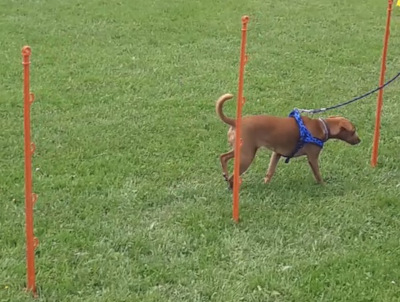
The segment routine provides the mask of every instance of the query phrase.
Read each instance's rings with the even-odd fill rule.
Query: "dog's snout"
[[[353,143],[351,144],[355,145],[359,144],[361,141],[361,139],[357,136],[353,141]]]

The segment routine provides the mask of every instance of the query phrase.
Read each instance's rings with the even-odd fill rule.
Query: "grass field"
[[[242,15],[249,14],[248,49],[249,60],[245,76],[245,114],[268,113],[285,117],[294,107],[308,108],[323,107],[345,101],[377,86],[387,1],[304,0],[294,1],[129,0],[45,1],[0,0],[0,301],[31,302],[31,297],[23,291],[26,281],[25,264],[21,47],[29,44],[32,49],[32,90],[37,97],[32,109],[32,137],[37,147],[33,163],[34,190],[39,196],[35,209],[35,234],[41,242],[36,254],[37,282],[41,301],[326,301],[400,301],[400,186],[399,151],[400,83],[396,82],[385,90],[379,165],[375,170],[369,164],[374,124],[375,95],[350,106],[321,115],[344,115],[355,123],[363,142],[355,148],[334,140],[326,144],[320,160],[325,186],[316,186],[305,158],[294,160],[288,165],[281,162],[271,185],[262,184],[270,153],[260,152],[255,162],[244,176],[241,194],[241,222],[237,225],[231,221],[231,194],[222,178],[218,155],[227,151],[226,126],[215,115],[215,100],[224,93],[236,93]],[[400,8],[394,7],[387,70],[388,79],[400,71]],[[228,115],[234,116],[235,106],[233,100],[224,108]]]

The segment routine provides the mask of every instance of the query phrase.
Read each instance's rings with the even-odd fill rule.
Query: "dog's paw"
[[[264,180],[264,184],[267,184],[271,182],[271,178],[269,177],[265,177]]]
[[[222,175],[225,181],[228,181],[229,180],[228,176],[224,173]]]
[[[234,183],[232,178],[228,180],[228,187],[230,191],[234,191],[233,190]]]

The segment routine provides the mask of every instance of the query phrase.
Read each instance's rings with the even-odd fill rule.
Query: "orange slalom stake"
[[[37,295],[37,291],[35,281],[35,262],[34,251],[38,244],[38,240],[34,237],[33,220],[33,207],[38,195],[32,193],[32,173],[31,158],[36,146],[31,142],[30,115],[30,107],[34,100],[34,95],[30,91],[30,62],[31,48],[28,46],[24,46],[22,50],[24,74],[24,136],[25,158],[25,200],[26,222],[25,229],[26,227],[26,246],[27,268],[27,291],[31,291],[35,298]]]
[[[371,166],[376,168],[377,163],[379,143],[380,133],[381,118],[381,114],[383,103],[383,95],[384,89],[380,89],[377,97],[376,116],[373,143],[371,161]],[[379,87],[383,85],[385,80],[386,62],[388,44],[390,31],[390,25],[393,0],[388,0],[387,16],[385,33],[384,38],[384,42],[382,55],[381,68],[380,74]]]
[[[240,159],[242,139],[241,136],[241,129],[242,107],[245,102],[245,98],[243,96],[244,69],[247,60],[245,49],[246,50],[247,25],[249,20],[249,16],[242,16],[242,35],[240,57],[239,77],[238,90],[237,104],[236,119],[236,137],[235,142],[234,173],[233,196],[233,218],[236,223],[239,221],[239,191],[241,183],[240,172]]]

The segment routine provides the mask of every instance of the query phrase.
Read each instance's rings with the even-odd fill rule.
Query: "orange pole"
[[[378,152],[379,144],[380,132],[381,118],[381,114],[383,103],[383,94],[384,90],[380,89],[378,93],[377,100],[376,113],[375,128],[374,133],[372,153],[371,160],[371,166],[374,167],[377,165]],[[384,42],[382,56],[380,76],[379,85],[380,86],[384,85],[385,77],[386,66],[386,62],[388,43],[390,31],[390,25],[393,0],[388,0],[387,16],[385,33],[384,38]]]
[[[25,158],[25,200],[26,222],[25,229],[26,227],[26,246],[27,268],[27,290],[32,292],[34,296],[37,296],[35,280],[35,260],[34,255],[35,245],[37,244],[37,240],[34,236],[33,223],[33,206],[37,196],[32,193],[32,179],[31,158],[34,151],[34,144],[31,143],[30,124],[30,107],[35,97],[30,92],[30,60],[31,50],[29,46],[25,46],[22,50],[24,73],[24,136]]]
[[[238,90],[237,104],[236,119],[236,137],[235,142],[234,173],[233,196],[233,218],[235,222],[239,222],[239,191],[241,183],[240,172],[240,152],[242,142],[241,133],[241,127],[242,107],[245,101],[243,94],[244,70],[245,65],[247,60],[246,51],[246,46],[247,24],[249,20],[249,16],[242,16],[242,35],[240,57],[239,77]]]

